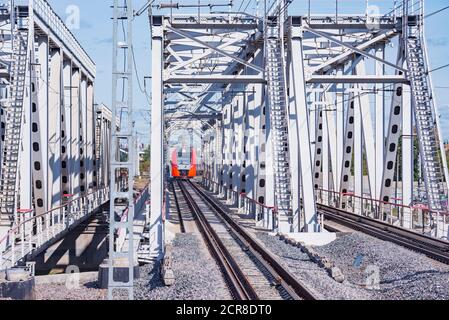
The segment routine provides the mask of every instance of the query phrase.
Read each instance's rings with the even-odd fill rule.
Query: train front
[[[197,173],[196,162],[196,152],[194,148],[192,148],[189,150],[182,148],[178,150],[174,150],[172,154],[172,159],[171,163],[172,171],[172,175],[174,178],[187,179],[195,177]]]

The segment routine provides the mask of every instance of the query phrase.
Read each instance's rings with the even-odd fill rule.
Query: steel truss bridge
[[[109,150],[112,127],[112,113],[105,105],[94,105],[95,64],[63,22],[45,0],[5,1],[0,6],[0,104],[1,108],[0,177],[0,270],[23,264],[59,239],[102,207],[109,200]]]
[[[439,121],[440,117],[431,81],[425,36],[424,1],[394,1],[395,9],[390,12],[373,15],[346,15],[340,14],[295,16],[288,13],[289,2],[273,1],[264,14],[257,16],[245,13],[231,13],[150,15],[152,43],[152,113],[151,222],[152,254],[156,257],[163,255],[163,214],[165,210],[167,177],[163,175],[170,158],[167,152],[167,142],[177,130],[194,129],[201,138],[205,169],[203,179],[204,186],[228,200],[228,204],[237,206],[261,227],[281,233],[318,233],[323,231],[322,215],[326,207],[336,208],[437,238],[448,239],[447,193],[449,177]],[[415,181],[415,172],[419,172],[419,181]]]
[[[168,141],[179,130],[189,129],[200,137],[204,166],[203,185],[222,197],[262,228],[280,233],[321,234],[324,229],[323,215],[331,208],[446,241],[449,230],[447,194],[449,177],[439,120],[440,116],[430,74],[425,35],[424,1],[392,1],[395,10],[374,15],[350,15],[338,14],[297,16],[288,11],[291,1],[271,1],[255,15],[242,12],[220,12],[164,15],[150,9],[152,81],[151,176],[148,256],[159,259],[164,256],[164,223],[169,201],[167,167],[169,163]],[[110,211],[110,242],[109,277],[110,289],[127,290],[132,299],[133,269],[136,260],[134,226],[146,203],[147,191],[135,200],[132,181],[136,168],[135,136],[133,118],[133,91],[132,20],[144,11],[133,11],[132,0],[114,0],[113,109],[94,105],[95,64],[45,0],[31,0],[23,4],[0,6],[0,135],[0,270],[24,264],[27,259],[58,239],[109,201]],[[115,282],[114,267],[129,267],[129,282]],[[116,88],[122,81],[126,83],[127,101],[119,101]],[[116,121],[119,109],[126,109],[126,124]],[[122,70],[118,59],[122,53],[128,64]],[[123,23],[125,38],[119,40],[119,24]],[[127,146],[127,156],[120,156],[124,140]]]

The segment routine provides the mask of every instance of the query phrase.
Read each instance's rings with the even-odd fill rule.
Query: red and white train
[[[171,175],[173,178],[184,179],[190,179],[197,176],[197,154],[195,148],[177,148],[172,151],[171,158]]]

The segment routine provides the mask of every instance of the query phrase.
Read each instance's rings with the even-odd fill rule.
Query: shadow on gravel
[[[149,273],[149,279],[147,283],[148,289],[153,290],[159,288],[165,288],[165,285],[162,280],[160,275],[161,273],[162,262],[160,261],[159,261],[155,263],[153,267]]]
[[[287,255],[276,255],[279,256],[281,258],[286,260],[286,262],[293,262],[302,261],[309,262],[311,261],[309,257],[299,258],[294,258]]]
[[[449,276],[449,272],[442,272],[435,270],[428,270],[424,271],[419,271],[412,274],[407,275],[401,278],[399,278],[388,280],[384,280],[379,283],[382,284],[393,284],[396,282],[402,282],[406,281],[411,282],[418,280],[416,278],[420,279],[424,279],[426,278],[422,276],[429,276],[427,275],[438,276]],[[404,283],[400,284],[404,286]]]
[[[92,282],[85,283],[84,286],[85,288],[90,289],[98,289],[98,285],[97,281],[90,281]]]

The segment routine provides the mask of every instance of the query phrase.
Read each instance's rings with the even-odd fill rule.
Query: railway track
[[[180,229],[181,233],[186,233],[186,230],[184,222],[183,211],[181,208],[180,202],[177,195],[176,185],[173,182],[172,185],[172,189],[173,195],[175,202],[176,207],[178,214],[178,218],[180,226]]]
[[[339,224],[386,241],[394,243],[423,254],[433,259],[449,265],[449,243],[438,239],[433,238],[397,227],[366,217],[353,214],[334,208],[322,205],[317,205],[319,211],[324,214],[325,219],[333,221]]]
[[[190,209],[200,231],[212,255],[218,264],[222,272],[233,298],[237,300],[316,300],[315,296],[287,270],[279,263],[276,257],[265,249],[245,230],[227,214],[224,208],[192,182],[188,181],[178,181],[179,188]]]

